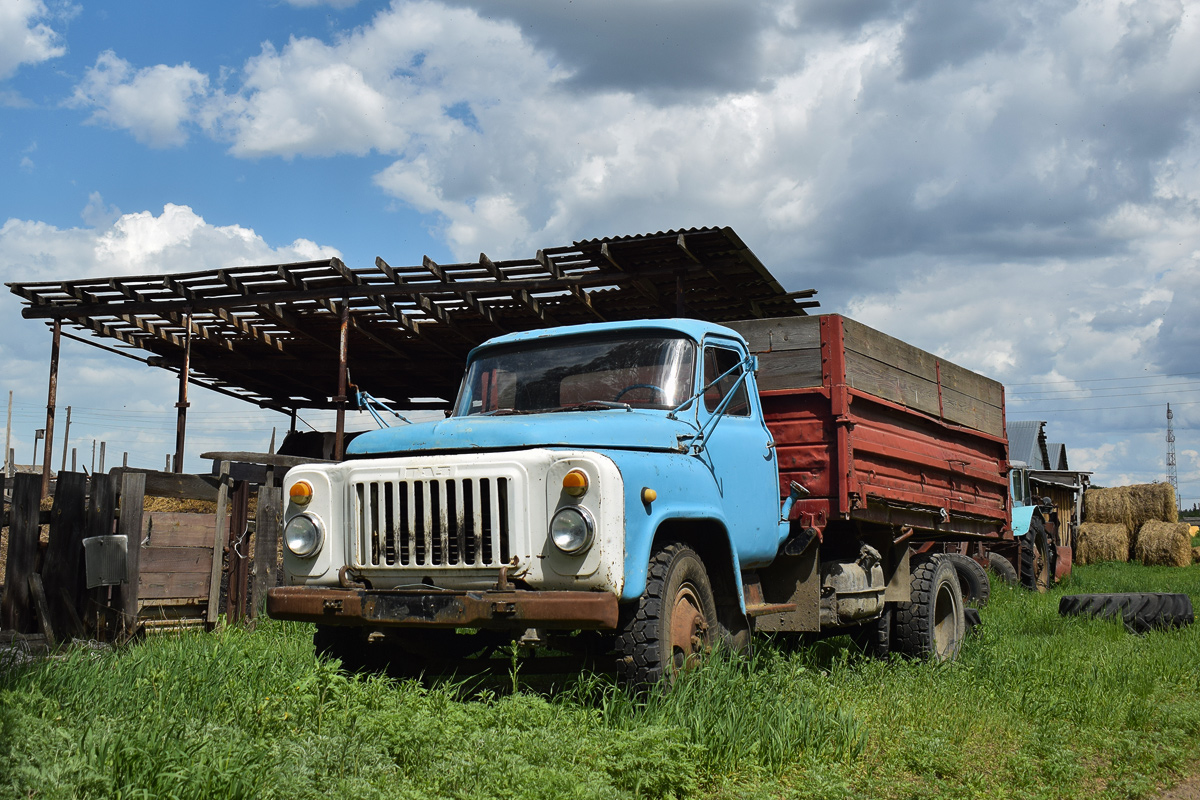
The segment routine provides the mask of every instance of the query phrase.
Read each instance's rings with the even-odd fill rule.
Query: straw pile
[[[1117,487],[1113,488],[1089,488],[1084,495],[1084,523],[1117,524],[1123,525],[1128,532],[1133,528],[1130,487]]]
[[[1160,521],[1170,523],[1178,523],[1178,512],[1174,490],[1170,483],[1161,483],[1137,485],[1126,487],[1130,492],[1130,500],[1133,518],[1133,528],[1138,530],[1148,521]]]
[[[1143,525],[1138,534],[1135,546],[1135,555],[1144,565],[1186,567],[1192,563],[1191,543],[1187,523],[1151,521]]]
[[[1130,557],[1136,557],[1138,536],[1145,525],[1151,522],[1175,523],[1179,520],[1174,488],[1168,483],[1155,483],[1109,488],[1091,488],[1084,495],[1084,520],[1089,523],[1116,524],[1124,525],[1128,533]]]
[[[1124,524],[1088,523],[1080,524],[1074,556],[1074,562],[1083,565],[1107,561],[1127,562],[1129,555],[1129,536]]]
[[[1192,557],[1193,563],[1200,563],[1200,546],[1192,546]]]

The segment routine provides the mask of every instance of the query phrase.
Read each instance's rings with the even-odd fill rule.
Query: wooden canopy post
[[[335,460],[339,461],[344,458],[344,440],[345,414],[347,402],[348,333],[349,325],[349,295],[344,300],[341,312],[339,344],[338,395],[335,399],[337,405],[336,428]]]
[[[55,319],[53,326],[52,348],[50,364],[43,464],[40,494],[44,498],[49,492],[49,486],[52,467],[51,462],[53,456],[52,447],[57,388],[61,333],[61,319]]]
[[[190,353],[192,337],[192,311],[189,307],[185,315],[186,328],[185,335],[183,364],[179,373],[179,384],[178,401],[175,406],[178,410],[176,438],[176,446],[173,469],[174,473],[183,473],[183,467],[187,409],[190,405],[188,401],[188,383],[190,368]]]

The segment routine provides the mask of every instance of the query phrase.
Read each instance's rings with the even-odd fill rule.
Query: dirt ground
[[[1194,771],[1192,775],[1174,787],[1158,795],[1154,800],[1200,800],[1200,765],[1194,765]]]

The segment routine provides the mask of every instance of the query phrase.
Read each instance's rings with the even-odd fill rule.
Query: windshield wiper
[[[554,409],[556,412],[580,410],[584,410],[590,408],[615,409],[623,409],[632,412],[632,408],[629,404],[615,401],[595,400],[589,400],[562,408]]]

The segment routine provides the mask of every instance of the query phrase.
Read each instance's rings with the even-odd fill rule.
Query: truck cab
[[[644,641],[626,646],[633,676],[652,678],[710,645],[716,635],[743,642],[748,632],[741,571],[773,562],[790,528],[782,515],[776,455],[754,382],[755,361],[741,336],[719,325],[689,319],[587,325],[512,334],[492,340],[471,352],[459,394],[446,419],[363,433],[350,444],[345,462],[293,468],[286,480],[284,586],[272,591],[268,603],[272,616],[317,622],[319,645],[344,658],[365,642],[364,631],[403,639],[404,630],[625,630]],[[653,620],[635,625],[650,592]],[[670,611],[661,611],[661,593],[670,592]]]

